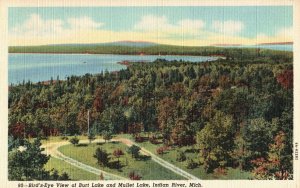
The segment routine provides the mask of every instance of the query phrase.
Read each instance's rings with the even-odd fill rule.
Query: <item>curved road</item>
[[[44,153],[51,156],[52,157],[59,159],[72,165],[81,169],[92,173],[100,176],[101,172],[102,173],[105,180],[122,180],[127,178],[110,173],[107,172],[93,167],[80,162],[76,160],[66,156],[59,151],[58,152],[58,148],[64,145],[71,144],[67,141],[63,141],[61,142],[56,142],[43,144],[42,147],[45,148]],[[79,142],[82,143],[87,143],[90,141],[86,140],[83,140]],[[94,141],[100,142],[104,142],[104,140],[100,139],[98,139]]]
[[[104,179],[111,180],[119,180],[126,179],[126,178],[110,173],[104,171],[90,166],[82,163],[78,161],[66,156],[60,152],[59,153],[58,148],[64,145],[71,144],[67,141],[64,141],[60,142],[56,142],[43,144],[42,147],[46,149],[45,150],[44,153],[58,159],[62,160],[70,164],[79,168],[95,174],[98,175],[103,174],[104,178]],[[113,139],[110,141],[119,141],[128,146],[135,145],[139,146],[141,148],[141,152],[145,155],[151,156],[151,159],[159,164],[164,167],[174,172],[175,173],[180,175],[190,180],[200,180],[197,177],[185,171],[166,161],[162,159],[156,155],[142,147],[141,147],[136,143],[128,139],[124,138],[116,138],[118,139]],[[97,139],[93,141],[96,142],[104,142],[104,140],[102,139]],[[87,143],[90,141],[86,140],[81,140],[80,143]]]

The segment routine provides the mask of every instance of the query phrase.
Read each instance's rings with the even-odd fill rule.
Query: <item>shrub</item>
[[[121,149],[117,149],[115,150],[114,150],[113,154],[118,160],[118,168],[120,168],[120,164],[119,157],[120,159],[121,155],[124,155],[124,153]]]
[[[156,149],[157,154],[162,155],[163,155],[165,150],[164,147],[160,147]]]
[[[61,140],[68,140],[68,137],[67,136],[63,136],[62,135]]]
[[[155,136],[151,136],[149,139],[150,143],[154,144],[158,144],[160,142],[158,142],[156,137]]]
[[[58,180],[59,176],[58,171],[53,169],[52,170],[52,174],[50,174],[50,179],[53,180]]]
[[[139,152],[141,148],[135,145],[132,145],[132,146],[128,148],[127,152],[131,154],[133,156],[131,157],[137,158],[139,156]]]
[[[157,154],[162,154],[160,155],[165,154],[163,153],[171,148],[168,146],[162,146],[156,149]]]
[[[113,155],[118,158],[119,157],[122,155],[124,155],[124,152],[120,149],[116,149],[115,151],[114,149]]]
[[[70,139],[69,142],[75,146],[76,145],[79,143],[79,139],[76,137],[74,137]]]
[[[67,181],[65,180],[70,180],[69,175],[65,172],[63,173],[62,174],[58,179],[58,180],[62,180]]]
[[[144,142],[144,138],[139,135],[135,136],[135,142],[140,142],[138,143]]]
[[[177,154],[176,161],[177,161],[181,162],[186,160],[186,157],[184,152],[182,151],[178,151]]]
[[[186,168],[187,167],[189,169],[193,169],[197,167],[199,165],[195,162],[194,161],[193,159],[188,159],[187,164]]]
[[[227,170],[223,167],[219,167],[215,169],[214,168],[214,173],[218,175],[226,175],[227,174]]]
[[[141,180],[142,177],[134,172],[130,172],[129,175],[130,180]]]

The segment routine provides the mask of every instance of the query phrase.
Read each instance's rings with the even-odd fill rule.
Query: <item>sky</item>
[[[247,45],[252,44],[282,42],[292,42],[293,30],[293,6],[287,6],[206,6],[180,7],[172,6],[158,6],[154,7],[10,7],[8,20],[9,46],[27,45],[63,44],[70,43],[102,43],[120,41],[143,41],[164,44],[192,46],[200,46],[222,44],[240,44]]]

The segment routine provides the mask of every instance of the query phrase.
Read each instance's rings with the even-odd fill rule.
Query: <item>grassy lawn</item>
[[[163,159],[188,172],[192,174],[201,179],[246,179],[251,178],[251,174],[252,173],[239,170],[240,169],[227,168],[227,172],[225,175],[213,173],[206,173],[203,167],[202,166],[198,166],[197,168],[192,169],[188,169],[186,166],[186,161],[180,162],[176,161],[177,152],[179,148],[172,148],[164,153],[163,155],[158,155],[156,151],[158,147],[162,146],[162,144],[152,144],[148,141],[144,141],[146,142],[138,143],[141,147],[143,147],[162,158]],[[185,147],[181,147],[180,150],[185,152],[186,157],[192,159],[196,162],[198,162],[198,157],[199,159],[198,153],[194,153],[189,151],[189,150],[193,149],[192,146],[183,146]],[[125,137],[132,140],[132,136],[128,135],[125,136]]]
[[[142,176],[142,180],[161,180],[184,179],[184,178],[163,167],[150,159],[146,157],[142,157],[139,159],[133,159],[126,151],[128,147],[122,143],[114,142],[104,143],[106,144],[94,143],[81,146],[66,145],[59,148],[59,151],[66,155],[71,157],[81,162],[86,164],[103,170],[108,172],[122,176],[128,178],[128,174],[133,171]],[[115,168],[101,167],[97,164],[97,160],[93,156],[97,147],[101,147],[111,154],[110,157],[111,158],[110,163],[117,163],[118,159],[113,156],[112,154],[115,149],[120,149],[124,151],[124,155],[120,157],[120,163],[122,167],[119,169]]]
[[[88,165],[116,174],[120,175],[127,178],[130,171],[134,171],[141,175],[143,180],[178,179],[182,179],[184,178],[164,168],[151,160],[134,160],[126,151],[128,147],[126,145],[119,143],[108,143],[101,145],[95,143],[86,146],[76,147],[72,145],[67,145],[60,148],[59,149],[62,153]],[[186,169],[186,161],[180,162],[176,161],[176,157],[178,148],[173,148],[162,155],[157,155],[165,160],[202,179],[247,179],[252,177],[250,172],[242,171],[238,169],[228,168],[226,175],[223,175],[212,173],[207,174],[201,165],[193,169]],[[119,148],[122,149],[125,155],[121,156],[120,161],[123,167],[120,169],[113,169],[105,167],[99,167],[96,162],[96,160],[93,155],[97,147],[102,147],[110,153],[115,149]],[[66,171],[72,179],[81,180],[93,180],[93,178],[99,179],[96,175],[88,173],[57,159],[51,158],[47,164],[47,168],[52,166],[61,172]],[[162,144],[154,145],[147,141],[138,144],[155,154],[158,147],[162,146]],[[197,163],[198,155],[199,154],[190,152],[185,152],[186,158],[191,158]],[[49,137],[48,140],[42,140],[42,143],[51,142],[57,142],[62,141],[61,137]],[[117,135],[113,138],[121,138],[121,137],[134,140],[130,134],[123,134],[121,135]],[[192,148],[191,146],[187,147],[181,147],[180,150],[185,151]],[[88,136],[76,136],[81,140],[86,140]],[[118,160],[112,155],[110,155],[112,163]],[[77,175],[79,174],[89,174],[87,175]],[[101,138],[99,135],[95,138]],[[67,138],[72,138],[72,135]],[[74,171],[69,169],[75,169]],[[59,164],[63,163],[63,165]]]
[[[71,180],[99,180],[99,176],[89,172],[83,170],[74,166],[70,165],[70,164],[58,159],[54,158],[51,157],[45,167],[46,170],[51,170],[52,168],[57,169],[60,175],[64,172],[66,172],[69,176]]]

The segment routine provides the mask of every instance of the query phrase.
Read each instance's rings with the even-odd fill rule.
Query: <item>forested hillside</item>
[[[215,55],[228,57],[235,58],[241,58],[250,60],[254,60],[254,59],[262,61],[266,57],[274,59],[283,58],[288,59],[292,58],[292,53],[284,51],[278,51],[275,53],[271,50],[266,49],[244,48],[228,48],[208,46],[186,46],[164,45],[159,44],[155,45],[147,46],[135,46],[111,45],[92,44],[80,45],[53,45],[31,46],[9,46],[9,53],[76,53],[99,54],[113,54],[136,55],[191,55],[204,56]]]
[[[112,134],[129,133],[134,134],[138,141],[140,132],[146,132],[153,141],[160,136],[166,146],[179,147],[196,144],[196,150],[199,154],[199,164],[203,165],[208,172],[221,167],[227,167],[240,168],[254,173],[257,178],[264,179],[272,178],[281,179],[292,179],[293,100],[293,74],[292,53],[284,52],[249,50],[244,50],[227,50],[215,55],[224,55],[227,59],[220,59],[214,62],[198,63],[175,61],[170,62],[160,59],[150,63],[129,63],[127,69],[112,73],[104,72],[96,75],[72,76],[63,81],[58,78],[52,79],[48,84],[27,82],[19,85],[13,85],[9,87],[9,135],[15,138],[41,137],[86,134],[88,129],[87,114],[90,110],[90,120],[91,130],[96,134],[102,134],[107,131]],[[200,55],[206,55],[203,50]]]

